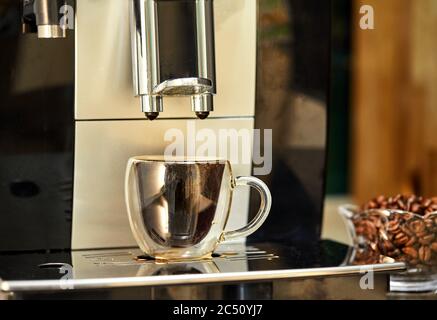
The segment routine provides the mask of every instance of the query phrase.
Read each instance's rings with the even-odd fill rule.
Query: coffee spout
[[[192,109],[195,113],[198,118],[204,120],[202,119],[206,119],[213,110],[213,96],[210,94],[206,94],[202,95],[198,95],[192,96]]]
[[[155,119],[163,109],[163,97],[178,96],[188,96],[192,98],[192,109],[198,118],[205,119],[213,109],[213,96],[216,92],[214,30],[213,0],[166,1],[162,0],[131,0],[131,12],[130,16],[131,24],[132,64],[134,90],[135,96],[141,97],[141,109],[149,119]]]

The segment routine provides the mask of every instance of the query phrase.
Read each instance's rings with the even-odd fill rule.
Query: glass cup
[[[167,158],[156,156],[140,156],[129,159],[126,172],[125,187],[125,194],[128,214],[131,228],[134,236],[139,246],[144,253],[159,260],[184,260],[208,258],[218,245],[222,241],[245,237],[256,231],[263,223],[267,217],[271,207],[271,195],[267,186],[260,180],[254,177],[238,177],[234,178],[230,164],[227,160],[213,159],[185,158]],[[253,187],[260,193],[261,199],[260,209],[254,218],[245,226],[240,229],[232,231],[224,231],[229,215],[232,200],[233,190],[239,186],[248,186]]]

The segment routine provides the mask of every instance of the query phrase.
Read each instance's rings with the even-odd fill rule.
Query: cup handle
[[[234,186],[249,186],[254,188],[260,193],[261,201],[259,210],[255,217],[245,226],[239,229],[231,231],[227,231],[223,233],[223,239],[224,241],[248,236],[256,231],[263,224],[267,217],[269,213],[271,208],[272,200],[271,194],[269,189],[265,183],[259,179],[254,177],[237,177],[234,182]]]

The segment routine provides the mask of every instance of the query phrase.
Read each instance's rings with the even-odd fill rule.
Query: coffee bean
[[[398,259],[395,259],[399,262],[406,262],[407,260],[407,256],[403,255],[400,256],[396,258]]]
[[[361,235],[364,234],[364,228],[359,226],[355,226],[355,231],[356,233]]]
[[[392,198],[393,197],[390,197],[391,201],[389,202],[396,202],[402,198],[403,196],[401,194],[397,194],[396,196]]]
[[[402,238],[406,237],[408,238],[406,234],[402,232],[399,233],[395,235],[395,239],[398,240]]]
[[[371,221],[365,220],[362,222],[362,226],[368,230],[368,233],[372,233],[373,234],[377,232],[376,228],[375,223],[374,225]]]
[[[367,208],[368,209],[373,209],[378,208],[378,204],[376,202],[372,201],[368,203]]]
[[[379,204],[381,204],[387,201],[386,200],[386,199],[384,195],[381,195],[376,198],[376,202]]]
[[[417,242],[417,238],[415,237],[411,237],[407,243],[405,243],[406,248],[407,247],[411,247],[415,245],[414,244]]]
[[[417,234],[421,233],[425,230],[426,226],[423,220],[415,220],[410,222],[409,223],[409,227],[413,232]]]
[[[427,231],[426,230],[422,230],[424,231],[418,232],[416,234],[417,238],[422,238],[426,236],[427,235]]]
[[[404,245],[407,243],[408,243],[409,239],[407,236],[401,233],[396,236],[400,235],[404,235],[400,237],[395,237],[394,243],[399,246]]]
[[[380,228],[382,225],[382,220],[380,216],[378,215],[372,215],[368,217],[370,222],[373,223],[376,228]]]
[[[428,262],[431,258],[431,253],[432,255],[431,249],[427,246],[423,246],[421,247],[420,248],[418,254],[419,259],[424,262]]]
[[[432,243],[434,239],[434,234],[429,234],[424,236],[418,240],[422,245],[428,245]]]
[[[391,251],[389,251],[387,252],[387,256],[394,258],[396,258],[400,256],[401,255],[401,251],[399,249],[395,249]]]
[[[408,228],[404,226],[400,228],[402,232],[404,232],[407,236],[412,237],[416,235],[418,235],[412,231]]]
[[[432,251],[437,252],[437,242],[434,242],[431,246]]]
[[[392,242],[388,240],[383,240],[382,242],[381,240],[380,246],[382,250],[382,251],[387,252],[392,252],[395,248]]]
[[[418,254],[417,250],[412,247],[405,247],[402,249],[402,253],[403,252],[408,256],[414,259],[416,259],[418,255]]]
[[[387,228],[389,232],[393,232],[397,230],[399,230],[400,232],[399,225],[399,221],[397,220],[393,220],[389,222],[388,221]]]
[[[417,203],[414,203],[411,207],[411,209],[410,210],[415,213],[419,213],[420,209],[421,209],[421,205]]]
[[[432,229],[434,226],[434,222],[433,220],[428,218],[425,215],[426,219],[424,221],[427,229]]]
[[[404,212],[402,213],[401,213],[399,218],[398,218],[400,222],[401,225],[403,225],[407,222],[413,218],[414,218],[415,214],[413,213],[408,212]]]

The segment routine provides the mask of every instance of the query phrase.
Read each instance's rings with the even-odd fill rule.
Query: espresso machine
[[[75,266],[92,256],[100,256],[94,251],[87,256],[76,254],[89,250],[123,250],[137,246],[130,229],[124,200],[124,175],[128,158],[138,155],[163,155],[171,143],[177,143],[188,156],[196,156],[196,148],[204,142],[198,132],[205,130],[216,137],[225,132],[248,132],[271,130],[273,138],[257,141],[252,134],[249,142],[239,137],[236,160],[231,160],[235,176],[255,174],[266,182],[272,192],[273,204],[269,218],[259,231],[238,245],[268,243],[303,246],[309,259],[320,254],[312,246],[319,241],[322,221],[329,81],[329,4],[322,5],[317,1],[285,0],[280,2],[267,0],[8,0],[0,2],[0,258],[11,262],[11,254],[38,253],[45,255],[40,262],[62,261]],[[253,216],[259,200],[244,188],[235,196],[226,230],[233,230],[243,226]],[[267,159],[271,153],[271,166],[257,175],[255,168],[269,164],[240,161],[261,152]],[[215,156],[222,157],[232,146],[218,148]],[[282,13],[269,13],[274,6],[281,6]],[[309,15],[315,17],[319,23],[310,27]],[[212,269],[227,270],[227,266]]]
[[[30,102],[23,101],[26,107],[14,107],[10,101],[2,101],[2,119],[26,117],[41,133],[40,149],[30,153],[25,150],[7,159],[15,169],[2,170],[3,195],[9,209],[2,216],[9,225],[2,223],[5,239],[0,246],[3,251],[101,248],[106,247],[123,247],[135,245],[126,217],[124,194],[124,172],[128,158],[135,155],[162,155],[169,141],[165,141],[165,133],[172,129],[189,130],[212,129],[252,129],[254,125],[254,109],[256,74],[256,3],[251,1],[119,1],[43,1],[37,0],[8,5],[19,13],[21,8],[24,15],[14,22],[23,26],[24,34],[17,35],[15,60],[23,56],[22,76],[17,81],[33,87],[44,96],[31,103],[40,103],[42,108],[55,108],[39,115],[42,119],[38,124],[22,109],[30,107]],[[229,221],[229,227],[234,229],[247,221],[249,205],[249,191],[243,192],[243,201],[234,204],[233,209],[239,212],[234,221]],[[75,22],[73,31],[60,27],[58,22],[68,17],[73,9]],[[251,174],[251,163],[235,165],[236,174]],[[27,64],[37,64],[38,80],[32,81]],[[44,91],[47,87],[58,89],[58,101]],[[11,68],[2,73],[9,85],[14,85],[9,78],[15,70]],[[51,139],[59,140],[59,149],[53,146]],[[47,126],[53,126],[54,133],[47,133]],[[8,138],[16,143],[17,135]],[[25,220],[29,221],[28,226],[22,226]],[[42,156],[37,161],[33,156]]]

